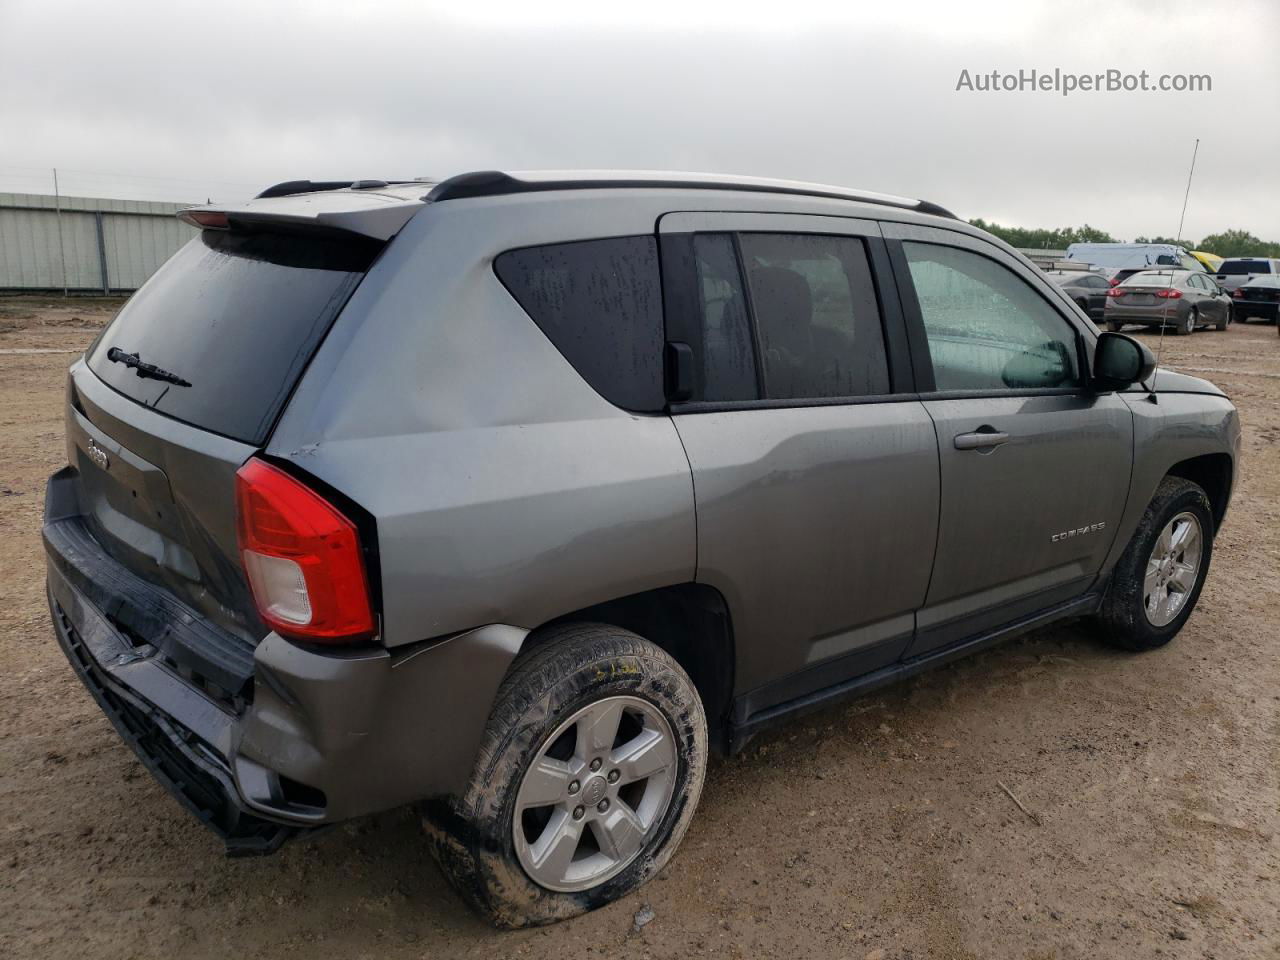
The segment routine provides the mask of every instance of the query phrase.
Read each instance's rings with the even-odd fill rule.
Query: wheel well
[[[1233,465],[1230,456],[1226,454],[1208,454],[1179,462],[1167,470],[1167,475],[1180,477],[1191,481],[1203,488],[1209,499],[1214,516],[1215,530],[1220,527],[1226,511],[1231,489]]]
[[[727,742],[727,719],[733,691],[735,652],[731,619],[726,602],[718,590],[705,584],[686,583],[661,588],[607,601],[560,616],[532,631],[525,643],[525,650],[536,645],[549,627],[570,622],[607,623],[633,632],[659,646],[674,658],[690,676],[703,703],[712,745],[723,750]]]

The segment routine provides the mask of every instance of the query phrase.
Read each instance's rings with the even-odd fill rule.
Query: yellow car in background
[[[1201,251],[1190,251],[1191,255],[1201,262],[1209,273],[1216,273],[1219,267],[1225,259],[1214,254]]]

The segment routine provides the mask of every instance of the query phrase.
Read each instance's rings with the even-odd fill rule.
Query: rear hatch
[[[230,218],[227,229],[206,229],[164,265],[126,305],[70,373],[67,419],[68,444],[79,514],[90,535],[112,559],[250,645],[268,632],[257,615],[238,557],[234,476],[246,459],[263,446],[309,360],[387,240],[321,226]]]

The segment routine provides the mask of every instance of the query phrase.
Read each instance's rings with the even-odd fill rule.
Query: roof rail
[[[745,191],[828,198],[885,205],[958,220],[955,214],[935,203],[882,194],[856,191],[838,187],[792,181],[710,174],[633,171],[611,171],[510,173],[490,170],[465,173],[448,178],[435,185],[423,198],[426,202],[560,190],[623,188],[677,188]]]

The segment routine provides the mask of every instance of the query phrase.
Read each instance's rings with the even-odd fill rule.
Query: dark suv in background
[[[153,276],[70,370],[65,405],[68,465],[49,480],[44,528],[53,629],[69,661],[122,735],[162,783],[236,853],[263,853],[318,826],[420,800],[442,865],[464,897],[496,923],[515,926],[567,917],[624,895],[665,866],[694,815],[710,750],[733,752],[769,725],[1065,617],[1092,616],[1106,640],[1131,651],[1168,643],[1194,610],[1232,489],[1240,433],[1235,408],[1211,383],[1154,367],[1145,346],[1095,327],[1070,297],[1008,246],[926,202],[790,182],[667,174],[483,174],[432,183],[281,184],[242,204],[185,211],[202,232]]]

